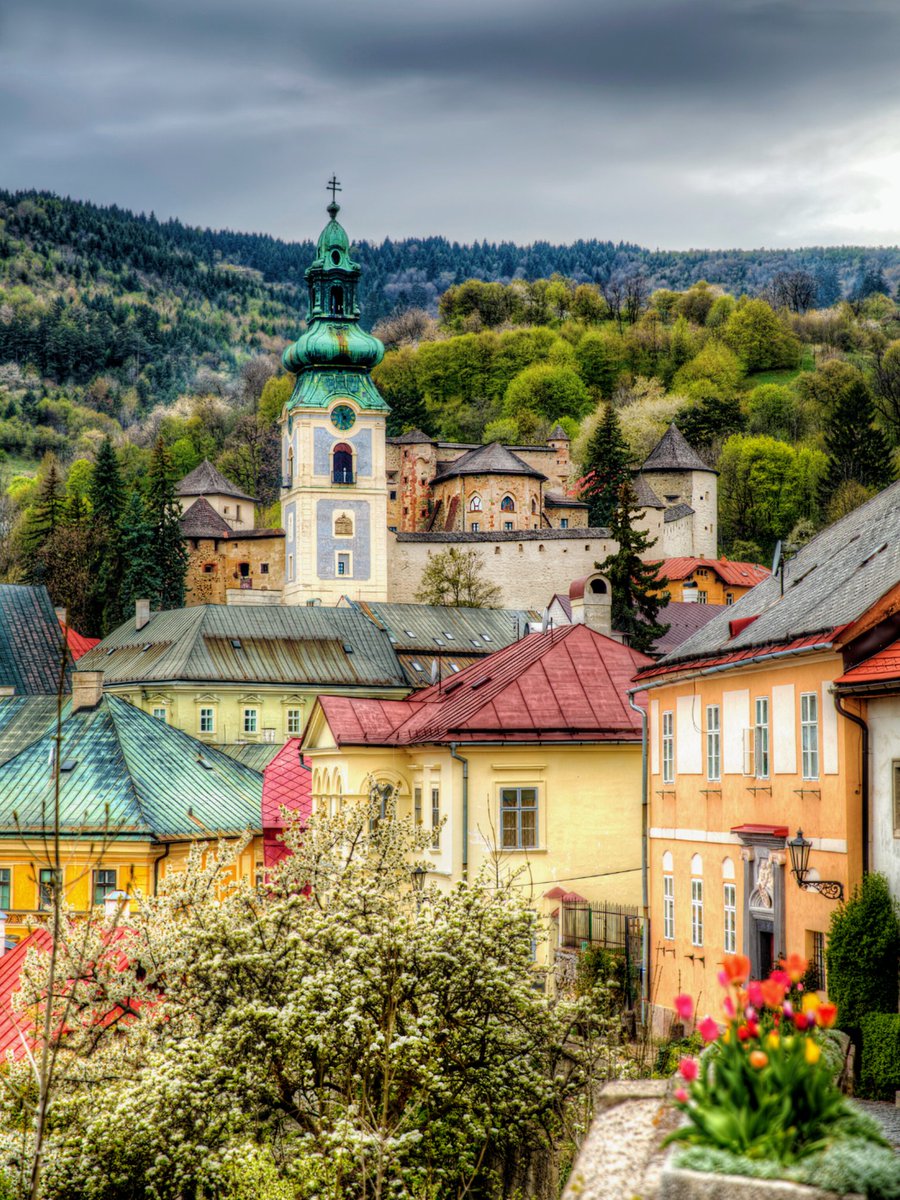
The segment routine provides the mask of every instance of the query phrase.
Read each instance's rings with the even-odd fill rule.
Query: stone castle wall
[[[186,578],[186,607],[207,604],[226,604],[228,590],[238,589],[250,604],[256,599],[250,597],[250,592],[266,592],[280,595],[285,573],[284,534],[274,533],[269,536],[257,537],[241,537],[239,533],[234,539],[201,538],[188,540],[189,557]],[[248,574],[242,575],[241,564],[247,564]]]

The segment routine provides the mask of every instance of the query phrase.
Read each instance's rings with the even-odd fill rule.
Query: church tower
[[[387,498],[385,444],[387,407],[368,374],[383,359],[383,343],[360,327],[358,295],[360,265],[351,259],[348,235],[336,219],[340,208],[333,196],[340,186],[332,179],[332,200],[327,209],[330,219],[318,240],[316,257],[305,273],[309,295],[308,329],[282,354],[285,368],[299,377],[282,415],[282,522],[285,532],[284,604],[301,604],[314,600],[332,606],[343,595],[371,601],[387,600]]]

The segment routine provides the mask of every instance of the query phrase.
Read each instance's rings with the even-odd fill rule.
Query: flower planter
[[[743,1176],[725,1175],[680,1168],[672,1164],[679,1149],[670,1154],[661,1175],[657,1200],[722,1200],[726,1197],[730,1200],[838,1200],[838,1194],[789,1181],[760,1179]],[[865,1200],[856,1193],[846,1193],[841,1200]]]

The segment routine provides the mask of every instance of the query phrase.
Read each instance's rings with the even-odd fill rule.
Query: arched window
[[[330,314],[340,316],[344,315],[344,297],[343,288],[339,286],[332,286],[330,293]]]
[[[344,443],[339,443],[334,448],[332,456],[333,472],[333,483],[350,484],[354,482],[353,473],[353,456],[351,447]]]
[[[602,595],[606,595],[608,590],[606,582],[602,579],[594,579],[590,585],[590,590],[593,594]]]
[[[475,494],[471,499],[469,505],[469,510],[473,512],[481,512],[483,509],[483,505],[481,497]]]
[[[537,502],[535,498],[532,498],[531,503],[531,509],[532,515],[536,515],[537,511]]]
[[[500,509],[504,512],[515,512],[515,502],[512,496],[508,495],[501,500]]]

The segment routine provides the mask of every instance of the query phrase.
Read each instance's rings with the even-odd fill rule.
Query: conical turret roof
[[[642,472],[681,470],[697,470],[716,474],[715,470],[705,463],[687,441],[673,422],[669,426],[663,436],[651,452],[641,468]]]

